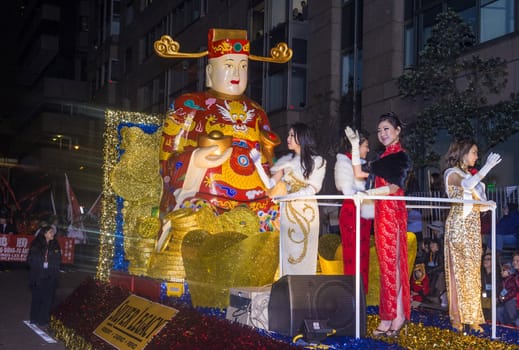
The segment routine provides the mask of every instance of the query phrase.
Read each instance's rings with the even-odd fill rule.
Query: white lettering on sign
[[[8,241],[7,237],[3,236],[5,237],[0,237],[0,246],[5,247],[8,245]]]
[[[28,246],[28,239],[24,237],[17,237],[16,246],[17,247],[19,247],[24,248]]]

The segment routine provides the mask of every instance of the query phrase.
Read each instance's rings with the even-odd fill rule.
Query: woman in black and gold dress
[[[467,323],[474,332],[483,332],[480,324],[485,323],[481,303],[481,264],[482,248],[480,214],[481,206],[465,203],[453,203],[445,224],[445,269],[449,310],[452,327],[458,331],[463,331],[463,325]],[[448,169],[444,172],[444,181],[448,197],[453,199],[472,200],[486,200],[485,187],[481,180],[486,176],[491,169],[501,161],[500,155],[493,153],[489,155],[485,164],[477,173],[473,174],[468,170],[473,167],[478,158],[478,147],[472,139],[460,139],[451,144],[445,158]]]

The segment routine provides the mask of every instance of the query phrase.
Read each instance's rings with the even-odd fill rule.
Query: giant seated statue
[[[208,48],[206,52],[189,54],[179,53],[179,44],[166,35],[155,43],[155,50],[159,56],[166,58],[202,57],[208,54],[208,63],[206,67],[206,91],[183,94],[173,101],[164,121],[159,155],[163,189],[160,204],[160,215],[162,226],[157,245],[157,254],[171,254],[170,259],[179,258],[182,251],[185,274],[175,277],[186,278],[191,293],[199,306],[222,306],[228,288],[234,286],[254,286],[273,282],[278,262],[277,254],[265,255],[264,247],[276,252],[279,236],[276,222],[279,216],[278,204],[271,201],[250,154],[251,149],[259,150],[263,167],[268,174],[274,153],[274,147],[280,143],[278,136],[272,132],[267,114],[261,106],[244,95],[247,85],[248,59],[279,63],[285,63],[291,58],[292,52],[284,43],[271,50],[271,57],[260,57],[249,54],[250,45],[245,30],[210,29],[208,36]],[[248,218],[249,222],[258,221],[255,234],[242,232],[239,226],[231,229],[224,227],[221,232],[202,229],[201,215],[207,220],[207,210],[213,214],[208,220],[216,222],[237,211],[243,214],[243,208],[252,213],[256,219]],[[250,262],[259,260],[262,256],[270,258],[270,263],[262,260],[265,268],[260,275],[254,272],[258,265]],[[217,291],[206,293],[208,281],[214,281],[216,286],[224,292],[223,296]],[[161,263],[149,269],[157,271]],[[155,257],[151,261],[164,261]],[[228,267],[234,265],[232,272]]]

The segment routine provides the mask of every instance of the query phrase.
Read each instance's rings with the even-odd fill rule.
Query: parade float
[[[101,237],[96,278],[87,280],[53,312],[51,327],[56,336],[72,349],[200,349],[286,349],[298,347],[290,337],[225,319],[232,288],[270,286],[278,280],[279,250],[279,204],[272,201],[249,155],[252,148],[261,152],[261,163],[267,173],[274,160],[274,148],[280,143],[279,138],[271,129],[267,115],[260,105],[246,97],[246,61],[251,60],[285,64],[293,54],[284,42],[272,49],[270,57],[252,56],[245,30],[210,29],[208,37],[208,50],[200,53],[181,53],[179,44],[167,35],[154,43],[157,54],[165,58],[192,58],[209,57],[206,73],[208,91],[184,94],[174,100],[165,116],[113,110],[107,110],[105,115],[102,218],[100,231]],[[337,337],[333,342],[335,348],[384,348],[394,343],[414,348],[419,345],[431,346],[430,335],[435,334],[435,343],[453,348],[488,346],[489,340],[477,338],[465,340],[445,328],[449,321],[434,316],[410,327],[413,338],[385,340],[367,338]],[[341,275],[339,243],[331,241],[319,249],[322,274]],[[218,74],[214,71],[231,64],[222,60],[229,57],[235,59],[238,73]],[[378,300],[377,280],[370,281],[371,300]],[[368,330],[375,328],[378,320],[372,311],[366,321]],[[506,343],[497,343],[492,348],[506,348]],[[409,241],[417,245],[411,233]],[[439,321],[444,323],[438,327],[432,326]]]

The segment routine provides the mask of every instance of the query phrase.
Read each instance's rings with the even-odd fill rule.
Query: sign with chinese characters
[[[22,262],[26,261],[31,242],[36,238],[32,235],[8,234],[0,234],[0,261]],[[74,239],[66,237],[58,237],[57,239],[60,245],[62,254],[62,264],[72,264],[74,261]]]
[[[94,331],[95,334],[113,346],[118,349],[126,349],[137,350],[144,349],[149,342],[166,324],[170,320],[178,313],[178,310],[131,294],[127,299],[118,306]]]

